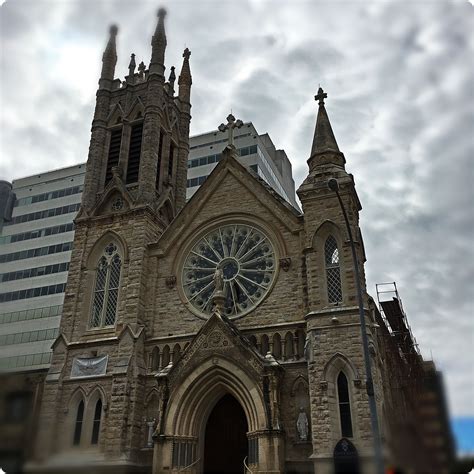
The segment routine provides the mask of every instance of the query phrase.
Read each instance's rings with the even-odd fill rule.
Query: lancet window
[[[74,445],[79,445],[80,443],[83,423],[84,411],[84,402],[85,401],[81,400],[77,408],[75,423],[74,427],[73,442]]]
[[[92,328],[111,326],[115,325],[118,298],[120,277],[122,261],[116,245],[112,242],[105,247],[102,255],[99,260],[96,274],[96,278],[93,296],[93,300],[91,320],[90,324]]]
[[[328,301],[331,303],[337,303],[342,301],[342,293],[340,273],[339,255],[339,251],[336,240],[331,234],[325,242],[325,261],[326,273],[327,289]]]
[[[100,427],[102,411],[102,402],[100,398],[99,398],[96,403],[94,414],[92,429],[91,445],[92,444],[97,444],[99,439]]]
[[[349,393],[348,381],[346,375],[341,371],[338,376],[337,381],[338,402],[339,406],[339,411],[341,427],[341,431],[342,437],[352,437],[353,435],[351,416],[350,398]]]

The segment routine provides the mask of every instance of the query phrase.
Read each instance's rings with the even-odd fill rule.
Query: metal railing
[[[197,459],[197,460],[193,462],[189,465],[179,470],[178,469],[178,473],[184,472],[189,469],[191,468],[200,462],[200,458]]]
[[[243,463],[244,463],[245,474],[250,473],[248,474],[253,474],[253,472],[247,464],[246,462],[248,457],[246,456],[244,459]]]

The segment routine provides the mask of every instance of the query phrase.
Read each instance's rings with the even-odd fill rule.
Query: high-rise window
[[[341,371],[338,376],[337,383],[338,399],[339,409],[341,428],[341,433],[343,437],[352,437],[353,435],[351,416],[351,412],[348,382],[347,378],[343,372]]]
[[[105,182],[105,186],[112,178],[112,168],[118,166],[119,160],[121,143],[122,135],[122,126],[111,131],[109,149],[106,171]]]
[[[134,183],[138,182],[140,162],[142,141],[143,129],[143,122],[137,123],[139,124],[132,125],[131,130],[129,151],[126,181],[127,184]]]
[[[115,325],[121,267],[121,258],[118,252],[117,246],[113,243],[109,243],[105,248],[97,267],[92,309],[91,322],[91,327],[96,328],[98,327],[111,326]]]
[[[325,261],[326,273],[327,287],[328,301],[331,303],[337,303],[342,301],[342,292],[340,275],[339,254],[337,243],[334,237],[332,235],[327,238],[325,245]]]
[[[83,421],[84,411],[84,402],[85,401],[81,400],[77,408],[75,423],[74,429],[73,442],[74,445],[79,445],[81,437]]]
[[[102,410],[102,403],[101,399],[98,399],[95,407],[93,423],[92,430],[91,444],[97,444],[99,439],[100,426]]]

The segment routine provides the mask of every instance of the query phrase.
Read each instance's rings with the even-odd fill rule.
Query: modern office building
[[[57,336],[74,234],[73,220],[79,208],[84,181],[85,165],[81,164],[13,181],[8,193],[8,183],[3,183],[2,203],[3,213],[0,241],[0,369],[13,371],[49,367],[52,342]]]
[[[0,371],[23,371],[47,368],[50,362],[51,346],[57,336],[74,235],[74,220],[80,204],[86,167],[85,163],[16,180],[10,183],[4,181],[0,182]],[[250,121],[235,132],[234,137],[241,163],[254,171],[269,185],[292,205],[297,208],[291,164],[283,150],[277,150],[268,134],[259,135]],[[187,199],[191,198],[221,158],[221,153],[227,142],[227,135],[217,130],[190,137],[190,151],[188,162]]]

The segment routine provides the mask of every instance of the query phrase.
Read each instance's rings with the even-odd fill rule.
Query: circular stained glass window
[[[274,278],[276,269],[274,249],[269,239],[260,229],[244,224],[235,224],[222,226],[209,232],[197,241],[189,252],[185,260],[182,272],[182,285],[186,298],[199,315],[204,316],[210,315],[213,308],[213,297],[216,291],[216,272],[219,268],[220,279],[218,277],[225,298],[224,313],[230,317],[242,316],[259,304],[269,290]]]

